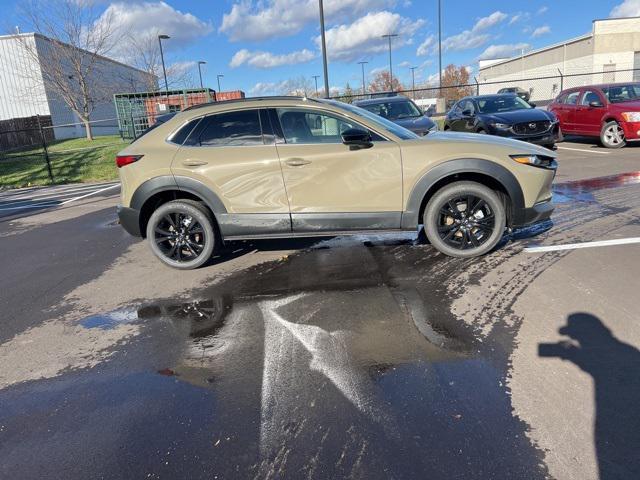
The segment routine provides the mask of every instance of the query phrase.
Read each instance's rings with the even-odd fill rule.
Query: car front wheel
[[[153,212],[146,227],[147,240],[153,253],[165,264],[178,269],[186,270],[198,268],[207,262],[211,258],[216,244],[215,225],[210,213],[204,206],[197,202],[189,200],[176,200],[165,203]]]
[[[441,252],[450,256],[466,258],[480,256],[492,250],[503,236],[506,224],[505,207],[496,192],[485,186],[476,182],[462,181],[445,186],[435,193],[426,206],[423,219],[426,235],[432,245]]]
[[[623,129],[616,121],[610,121],[603,125],[600,136],[601,142],[605,147],[610,148],[620,148],[625,146],[626,142]]]

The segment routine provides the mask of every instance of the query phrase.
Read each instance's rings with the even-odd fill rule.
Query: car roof
[[[629,81],[627,82],[618,82],[597,84],[585,85],[568,88],[561,91],[559,95],[569,92],[573,92],[584,89],[592,88],[596,88],[600,89],[628,85],[640,85],[640,82],[636,81]]]
[[[353,105],[360,106],[383,103],[395,103],[410,100],[408,97],[401,95],[394,95],[396,96],[379,97],[371,99],[355,101]]]

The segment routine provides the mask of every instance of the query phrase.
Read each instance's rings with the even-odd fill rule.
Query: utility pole
[[[390,83],[390,89],[392,93],[394,90],[393,82],[392,61],[392,47],[391,42],[393,37],[398,37],[398,34],[385,34],[387,35],[382,35],[382,38],[386,38],[388,39],[389,51],[389,61]]]
[[[204,89],[203,84],[201,68],[201,65],[206,64],[206,61],[199,61],[197,62],[198,66],[199,76],[201,89]]]
[[[312,76],[314,79],[315,85],[315,89],[316,97],[318,97],[318,77],[319,79],[320,75],[314,75]]]
[[[360,64],[362,68],[362,85],[363,95],[366,95],[366,90],[365,73],[365,69],[364,65],[370,63],[367,61],[361,61],[357,63]]]
[[[439,87],[441,90],[442,84],[442,21],[441,4],[441,0],[438,0],[438,35],[439,69]]]
[[[167,77],[164,59],[162,46],[162,42],[163,38],[165,40],[170,38],[170,36],[162,34],[161,33],[158,37],[159,44],[160,50],[161,60],[163,72],[165,84],[165,89],[166,95],[168,98],[169,94],[167,78]]]
[[[222,74],[218,74],[217,77],[218,93],[222,92],[221,91],[220,80],[220,78],[222,78],[225,76]]]
[[[412,76],[412,90],[413,98],[415,101],[415,70],[419,67],[414,66],[410,67],[410,68]]]
[[[319,0],[320,25],[321,33],[322,52],[323,58],[324,79],[325,89],[325,98],[329,98],[329,85],[328,74],[327,53],[326,49],[325,28],[324,15],[323,4],[323,0]]]

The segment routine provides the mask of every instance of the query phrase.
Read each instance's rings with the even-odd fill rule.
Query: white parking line
[[[17,206],[10,206],[4,207],[0,206],[0,211],[26,209],[43,208],[66,205],[66,204],[89,197],[105,191],[120,187],[120,183],[116,183],[106,187],[95,190],[85,194],[62,201],[47,201],[33,204]]]
[[[577,243],[553,246],[546,246],[530,247],[524,248],[524,251],[528,253],[541,253],[577,249],[599,247],[640,243],[640,237],[631,237],[629,238],[619,239],[589,242]]]
[[[561,146],[557,146],[558,149],[574,151],[587,153],[608,155],[612,152],[606,152],[594,150],[580,149]]]
[[[106,191],[111,189],[120,187],[120,184],[118,183],[89,193],[84,195],[69,199],[61,203],[61,205],[64,205],[69,203],[75,201]]]

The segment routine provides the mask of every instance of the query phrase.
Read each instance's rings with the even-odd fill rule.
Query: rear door
[[[574,126],[576,133],[587,135],[599,135],[601,129],[603,116],[606,110],[604,98],[598,90],[594,88],[586,88],[582,90],[578,104],[576,108]],[[601,104],[599,106],[590,106],[593,102]]]
[[[373,144],[370,148],[353,149],[342,143],[341,133],[350,128],[368,129],[352,120],[335,113],[315,108],[296,108],[271,109],[271,121],[282,138],[277,145],[291,212],[293,231],[301,233],[329,231],[382,230],[400,228],[402,205],[402,166],[400,149],[397,143],[372,132]]]
[[[564,122],[561,123],[561,127],[564,132],[576,132],[576,112],[577,108],[578,100],[580,96],[580,90],[576,90],[568,93],[565,99],[563,106],[563,110]]]
[[[172,163],[172,171],[179,186],[185,185],[185,189],[195,181],[214,193],[224,205],[227,212],[216,216],[225,236],[290,233],[291,227],[288,202],[278,155],[266,111],[253,108],[216,113],[204,117],[176,154]]]

